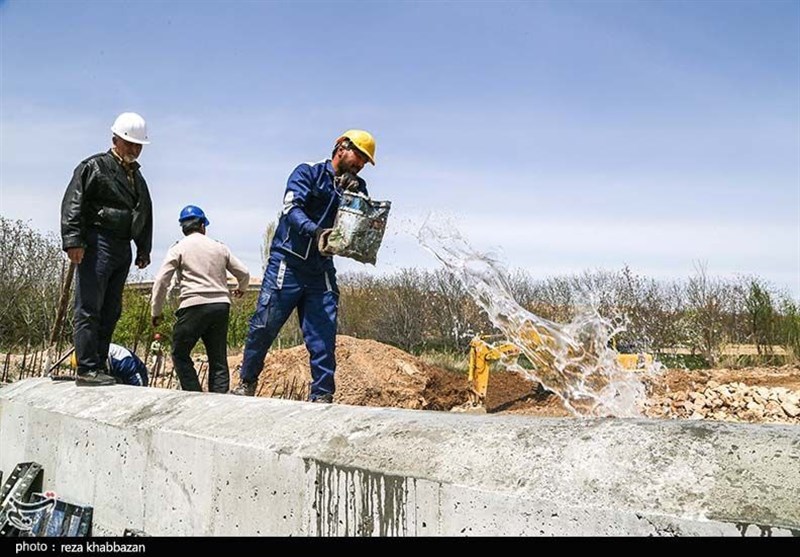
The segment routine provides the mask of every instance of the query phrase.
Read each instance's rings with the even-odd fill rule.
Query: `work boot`
[[[318,395],[316,396],[311,399],[311,402],[320,403],[327,403],[329,404],[333,402],[333,395],[330,393],[324,393],[326,394]]]
[[[107,386],[116,384],[115,378],[103,372],[105,370],[92,370],[87,372],[79,372],[76,377],[76,386]]]
[[[241,396],[255,396],[256,393],[257,381],[251,382],[242,381],[240,380],[238,384],[231,392],[231,394]]]

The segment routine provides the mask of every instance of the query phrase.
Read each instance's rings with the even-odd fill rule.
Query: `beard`
[[[138,155],[123,152],[116,144],[113,148],[114,151],[124,163],[128,164],[132,164],[134,162],[138,159]]]
[[[351,165],[344,161],[340,161],[337,175],[342,176],[340,175],[349,174],[356,175],[360,169],[356,169]]]

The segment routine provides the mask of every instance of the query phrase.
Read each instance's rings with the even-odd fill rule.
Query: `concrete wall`
[[[70,501],[94,505],[95,534],[121,535],[125,528],[141,529],[152,535],[402,536],[547,536],[800,535],[800,427],[691,421],[546,419],[509,416],[486,416],[331,405],[130,387],[81,388],[44,379],[28,379],[0,389],[0,467],[7,476],[18,462],[34,460],[44,465],[44,486]]]

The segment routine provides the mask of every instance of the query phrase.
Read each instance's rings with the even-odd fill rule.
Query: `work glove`
[[[341,175],[336,177],[335,180],[337,186],[344,191],[357,192],[360,188],[360,184],[358,179],[355,174],[350,172],[346,172]]]
[[[317,243],[318,249],[321,255],[326,256],[331,256],[335,255],[328,244],[328,240],[331,233],[333,229],[322,229],[320,228],[317,233]]]

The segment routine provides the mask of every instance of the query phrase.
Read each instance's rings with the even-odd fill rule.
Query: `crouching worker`
[[[123,384],[137,386],[148,386],[149,381],[147,368],[144,362],[134,353],[128,349],[112,342],[109,346],[107,365],[108,372],[115,380],[117,384]],[[77,369],[77,358],[75,352],[72,353],[70,363],[73,370]]]
[[[227,278],[228,270],[238,282],[238,288],[231,293],[235,297],[242,297],[249,283],[249,271],[232,253],[226,245],[205,235],[209,222],[204,213],[199,207],[189,205],[181,211],[179,219],[184,238],[170,248],[154,281],[151,305],[152,326],[157,327],[162,320],[162,312],[167,292],[173,276],[177,274],[180,303],[175,315],[177,319],[173,330],[172,349],[172,360],[183,391],[198,391],[202,390],[190,353],[200,339],[204,343],[209,365],[208,392],[227,393],[230,385],[229,370],[227,362],[227,336],[231,294],[228,289]]]
[[[120,383],[128,385],[143,386],[148,386],[149,381],[147,368],[144,362],[137,356],[133,352],[122,346],[113,343],[109,345],[109,352],[108,361],[112,376]]]

